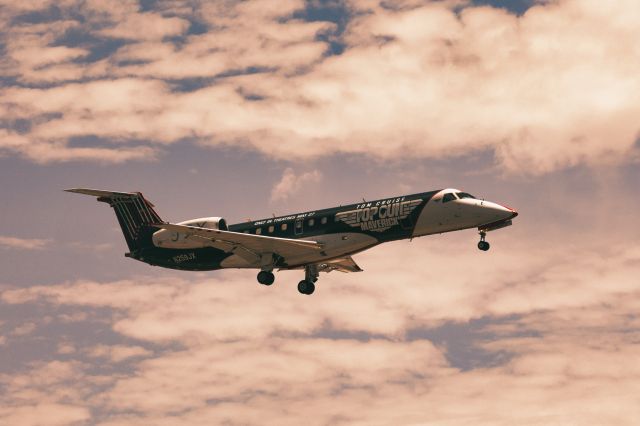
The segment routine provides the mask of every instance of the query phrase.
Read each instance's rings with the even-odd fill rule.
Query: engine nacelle
[[[166,229],[162,229],[154,233],[152,237],[153,244],[157,247],[180,249],[185,249],[206,247],[206,241],[187,238],[186,234],[171,231]],[[178,223],[180,225],[211,229],[228,230],[226,220],[220,217],[209,217],[194,219]]]

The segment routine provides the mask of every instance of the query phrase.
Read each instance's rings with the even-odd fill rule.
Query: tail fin
[[[149,225],[165,223],[155,211],[152,204],[144,198],[140,192],[129,193],[108,191],[80,188],[72,188],[64,191],[88,195],[97,197],[97,201],[108,203],[114,210],[130,251],[135,253],[141,246],[141,230]]]

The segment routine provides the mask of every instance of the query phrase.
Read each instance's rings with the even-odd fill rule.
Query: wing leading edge
[[[295,239],[290,239],[234,232],[174,224],[156,224],[155,227],[183,234],[188,238],[206,240],[209,246],[237,254],[249,260],[259,260],[264,254],[273,253],[285,259],[303,256],[307,254],[312,255],[322,251],[324,245],[315,241]]]

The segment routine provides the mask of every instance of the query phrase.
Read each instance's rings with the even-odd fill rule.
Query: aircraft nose
[[[518,212],[514,209],[510,207],[501,205],[500,204],[496,204],[498,210],[500,215],[505,219],[512,219],[518,216]]]
[[[518,214],[515,209],[495,203],[486,201],[482,203],[483,207],[492,218],[492,220],[500,221],[515,218]]]

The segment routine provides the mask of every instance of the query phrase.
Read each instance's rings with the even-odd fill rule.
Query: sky
[[[640,416],[640,229],[638,225],[640,170],[640,5],[637,0],[484,0],[186,1],[0,0],[0,424],[15,425],[266,425],[633,425]],[[470,230],[389,243],[354,256],[364,273],[323,273],[312,297],[297,294],[300,271],[278,272],[273,287],[258,286],[254,271],[179,272],[153,267],[124,257],[127,248],[112,211],[95,200],[61,191],[72,186],[144,193],[164,220],[176,222],[202,216],[221,216],[231,223],[452,186],[519,210],[513,226],[490,233],[491,251],[477,251],[477,232]]]

